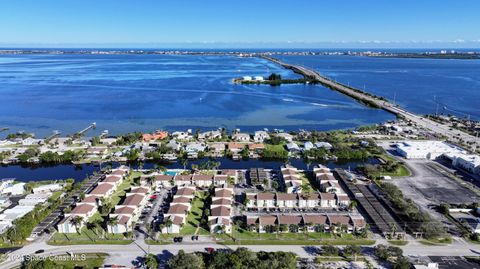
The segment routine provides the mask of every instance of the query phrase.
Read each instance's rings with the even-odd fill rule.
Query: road
[[[299,73],[316,80],[323,85],[331,88],[359,100],[374,104],[378,107],[390,112],[399,116],[403,116],[406,120],[410,120],[419,126],[441,136],[446,136],[451,141],[461,144],[462,142],[469,145],[474,149],[480,147],[480,142],[478,138],[462,131],[458,130],[452,129],[447,125],[438,123],[410,112],[390,102],[365,93],[357,89],[352,88],[330,79],[322,75],[317,72],[298,65],[293,65],[285,63],[277,59],[265,56],[261,57]]]
[[[37,250],[42,249],[46,251],[39,256],[50,256],[66,254],[68,252],[77,254],[103,252],[111,255],[106,259],[105,264],[113,264],[131,266],[134,259],[143,256],[147,253],[154,253],[164,260],[181,250],[188,252],[203,251],[208,247],[216,248],[226,248],[235,249],[239,247],[246,247],[253,251],[288,251],[296,253],[299,257],[306,258],[311,258],[315,257],[315,246],[287,245],[270,245],[226,246],[213,243],[188,243],[164,245],[146,245],[143,240],[138,240],[129,245],[84,245],[54,246],[48,245],[44,242],[38,242],[30,244],[7,255],[7,259],[0,265],[0,269],[9,269],[19,265],[23,256],[30,255]],[[415,256],[468,256],[477,255],[480,251],[480,246],[462,241],[456,241],[450,245],[440,246],[429,246],[423,245],[416,241],[412,241],[408,245],[400,247],[404,250],[404,255]],[[378,240],[377,243],[387,243],[382,240]]]

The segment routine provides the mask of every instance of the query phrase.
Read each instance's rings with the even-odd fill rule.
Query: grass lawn
[[[362,239],[358,239],[349,234],[344,234],[341,238],[329,233],[278,233],[280,234],[272,233],[259,233],[248,231],[242,229],[238,229],[230,235],[223,234],[217,235],[217,238],[225,240],[223,243],[227,245],[237,244],[244,245],[265,245],[269,244],[276,245],[370,245],[375,243],[375,240]]]
[[[109,255],[105,253],[87,253],[83,254],[76,254],[79,259],[74,260],[70,260],[70,255],[62,255],[54,256],[56,266],[57,265],[61,265],[66,266],[70,268],[79,268],[90,269],[102,267],[103,264],[106,257]],[[85,256],[85,260],[81,259]]]
[[[203,214],[204,202],[208,195],[206,191],[197,191],[196,196],[192,202],[192,207],[187,216],[186,222],[181,229],[180,232],[181,235],[191,235],[195,234],[196,230],[200,226],[200,222]],[[208,235],[209,231],[202,227],[200,227],[197,234],[202,235]]]
[[[451,244],[452,242],[452,238],[448,237],[447,238],[443,238],[427,239],[420,240],[420,243],[424,245],[434,246],[435,245],[440,245]]]
[[[391,245],[400,246],[404,246],[408,244],[408,241],[402,240],[388,240],[388,241]]]
[[[74,233],[69,234],[59,233],[55,233],[52,237],[48,242],[48,244],[55,245],[64,245],[87,244],[128,244],[133,241],[124,237],[123,234],[113,234],[105,233],[105,239],[100,238],[101,234],[97,235],[93,230],[89,230],[84,226],[80,234]]]

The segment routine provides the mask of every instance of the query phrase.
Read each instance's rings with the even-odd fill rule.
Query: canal
[[[37,165],[33,166],[17,165],[0,166],[0,179],[5,178],[15,178],[20,181],[58,180],[63,179],[72,178],[76,181],[80,181],[84,179],[95,171],[98,171],[107,164],[103,164],[103,166],[97,166],[90,164],[75,165],[71,164],[60,164],[56,165]],[[220,163],[219,169],[248,169],[256,167],[268,169],[279,169],[286,162],[277,160],[246,160],[234,161],[228,158],[219,158],[214,160]],[[328,162],[323,164],[330,168],[337,168],[354,169],[358,166],[367,163],[374,164],[378,163],[376,159],[372,158],[366,161],[356,162]],[[161,163],[151,162],[142,163],[144,169],[150,169],[154,168],[156,164],[161,165],[169,169],[176,169],[183,168],[182,162]],[[290,164],[300,169],[311,169],[317,163],[312,163],[308,165],[301,159],[289,159]],[[187,167],[188,169],[193,163],[198,165],[210,159],[206,158],[204,159],[192,160],[188,162]],[[137,163],[126,164],[132,168],[136,168],[141,164]],[[120,165],[119,163],[111,163],[112,167],[116,167]]]

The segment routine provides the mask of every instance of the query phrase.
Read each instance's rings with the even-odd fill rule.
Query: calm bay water
[[[285,77],[298,77],[291,72],[262,59],[219,56],[130,55],[0,55],[0,127],[9,127],[11,131],[23,130],[36,133],[39,137],[51,134],[53,130],[58,130],[64,134],[69,134],[82,129],[92,122],[97,122],[97,130],[87,135],[92,135],[107,129],[113,134],[135,131],[152,131],[156,129],[178,130],[187,128],[208,130],[220,127],[240,128],[246,132],[266,128],[282,128],[287,130],[310,129],[326,130],[353,127],[393,119],[392,115],[380,110],[366,108],[349,98],[318,85],[283,85],[279,87],[231,84],[232,78],[247,75],[258,75],[267,76],[274,71]]]
[[[439,113],[452,114],[462,117],[469,117],[480,120],[480,60],[430,59],[386,58],[380,58],[352,56],[279,56],[287,62],[299,64],[312,68],[331,78],[344,83],[367,91],[387,98],[414,112],[422,114],[434,114],[437,110],[437,103]]]

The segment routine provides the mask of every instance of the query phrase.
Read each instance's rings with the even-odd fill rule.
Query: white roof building
[[[34,188],[32,189],[33,193],[40,193],[53,192],[58,191],[63,189],[63,187],[61,184],[57,183],[53,183],[53,184],[42,185]]]
[[[7,187],[2,190],[2,194],[20,195],[24,193],[25,189],[24,190],[25,183],[16,183],[18,184],[14,184]]]
[[[404,141],[397,144],[397,150],[396,150],[399,154],[407,159],[429,159],[433,160],[439,157],[444,154],[450,155],[453,154],[465,153],[465,151],[460,148],[441,141],[433,141],[430,140],[426,141]]]
[[[265,139],[269,139],[270,138],[269,134],[265,131],[255,131],[254,136],[254,141],[257,142],[264,142]]]
[[[309,150],[314,148],[314,146],[312,142],[308,141],[304,143],[304,150]]]
[[[250,139],[250,135],[246,133],[237,133],[233,135],[232,134],[232,139],[235,141],[244,142],[248,142]]]

